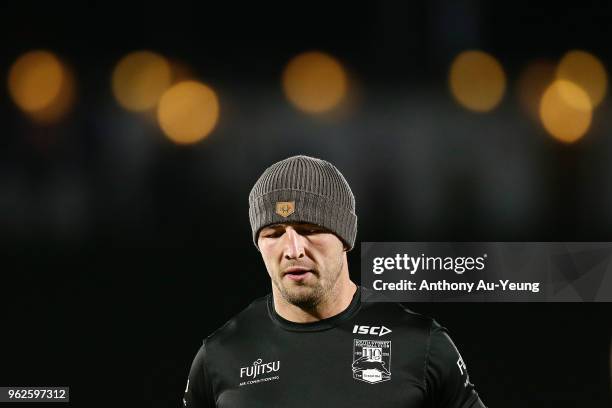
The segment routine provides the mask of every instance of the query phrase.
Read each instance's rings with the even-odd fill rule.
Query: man
[[[484,407],[469,379],[464,362],[444,329],[431,319],[409,311],[394,303],[361,303],[361,290],[350,280],[346,252],[354,247],[357,221],[354,196],[342,174],[329,162],[305,156],[295,156],[276,163],[264,171],[249,195],[249,213],[254,242],[261,254],[272,283],[272,293],[256,301],[207,338],[194,359],[185,391],[184,404],[190,408],[233,407]]]

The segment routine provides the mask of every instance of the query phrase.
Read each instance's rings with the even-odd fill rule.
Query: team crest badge
[[[372,384],[387,381],[391,379],[391,341],[371,340],[364,340],[354,339],[353,352],[353,357],[352,370],[354,379],[366,382]]]
[[[280,216],[285,218],[294,213],[295,209],[295,201],[291,201],[289,202],[276,202],[276,210],[275,212]]]

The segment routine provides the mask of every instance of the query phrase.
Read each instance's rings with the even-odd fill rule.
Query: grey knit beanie
[[[327,161],[307,156],[300,155],[291,157],[276,163],[265,170],[253,187],[249,195],[249,215],[254,242],[256,247],[259,232],[264,227],[275,223],[306,222],[322,226],[337,235],[344,243],[348,250],[353,249],[357,230],[357,217],[355,213],[355,199],[347,182],[337,168]]]

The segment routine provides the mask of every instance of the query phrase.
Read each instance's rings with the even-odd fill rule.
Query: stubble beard
[[[293,305],[305,310],[315,310],[317,306],[327,298],[332,290],[336,285],[341,273],[342,267],[342,258],[338,263],[333,266],[333,270],[327,275],[329,279],[322,279],[320,271],[315,271],[316,281],[314,284],[300,283],[297,282],[286,285],[282,277],[275,279],[274,283],[284,300]]]

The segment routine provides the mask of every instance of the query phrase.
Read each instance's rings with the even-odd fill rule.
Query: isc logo
[[[358,325],[354,325],[353,333],[360,334],[366,334],[382,336],[386,334],[390,333],[393,331],[383,326],[370,326]]]

